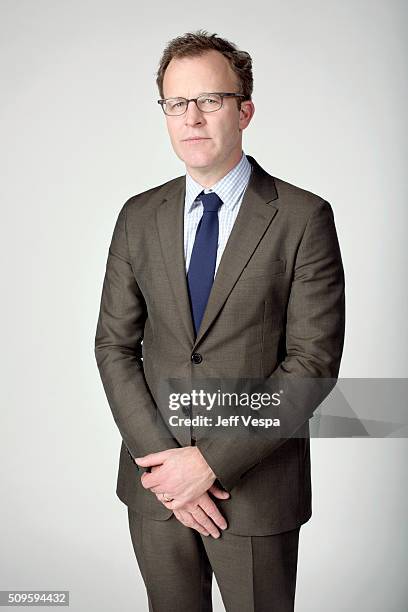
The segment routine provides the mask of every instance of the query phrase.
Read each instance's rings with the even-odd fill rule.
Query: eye
[[[185,101],[183,100],[179,100],[177,101],[168,101],[167,104],[169,105],[170,109],[179,109],[185,106]]]
[[[204,103],[208,105],[212,105],[217,103],[218,102],[215,98],[209,97],[205,97],[207,98],[202,99],[202,103]]]

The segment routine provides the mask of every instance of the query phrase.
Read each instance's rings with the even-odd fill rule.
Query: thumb
[[[164,462],[166,458],[165,451],[153,453],[147,455],[143,457],[135,458],[135,462],[142,467],[148,467],[158,465]]]
[[[218,485],[213,484],[209,489],[208,491],[217,498],[220,499],[228,499],[230,496],[229,492],[224,490],[217,486]]]

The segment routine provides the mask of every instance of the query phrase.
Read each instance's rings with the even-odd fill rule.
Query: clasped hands
[[[143,457],[135,459],[135,463],[141,467],[151,467],[151,472],[142,474],[141,483],[143,487],[150,490],[165,507],[172,510],[176,518],[184,525],[194,529],[206,536],[210,535],[217,539],[220,534],[218,528],[223,529],[227,528],[227,523],[208,493],[219,499],[229,499],[229,493],[214,484],[216,476],[197,447],[187,446],[189,447],[176,448],[149,454]],[[166,501],[163,494],[172,500]]]

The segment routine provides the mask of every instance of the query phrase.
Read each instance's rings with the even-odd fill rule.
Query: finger
[[[215,538],[219,538],[220,533],[213,521],[209,517],[202,509],[201,507],[197,506],[191,512],[192,515],[196,522],[200,524],[203,528],[209,532],[211,536]]]
[[[188,513],[186,513],[183,511],[177,510],[179,511],[174,511],[174,514],[178,520],[184,524],[184,521],[188,519]]]
[[[208,537],[209,532],[199,523],[195,520],[193,516],[189,512],[185,512],[181,513],[175,510],[174,514],[179,521],[187,527],[194,529],[203,535]]]
[[[199,503],[201,508],[210,519],[221,529],[226,529],[227,523],[225,519],[213,501],[207,496],[203,496]]]
[[[152,493],[159,494],[163,494],[164,492],[162,487],[158,486],[153,486],[155,487],[149,487],[149,488]]]
[[[185,499],[181,498],[174,498],[172,501],[168,502],[168,503],[167,507],[172,510],[175,511],[175,510],[179,510],[184,507],[187,503]]]
[[[190,529],[194,529],[200,533],[201,533],[206,536],[210,535],[208,531],[201,524],[197,522],[190,512],[185,512],[184,510],[181,514],[181,521],[185,527],[189,527]]]
[[[209,492],[217,498],[222,499],[228,499],[230,496],[229,492],[224,490],[217,486],[218,485],[213,484],[208,490]]]
[[[163,499],[161,493],[155,493],[156,497],[166,508],[171,509],[169,506],[170,503],[171,505],[171,502],[167,502],[164,500]]]
[[[150,473],[143,473],[140,480],[142,485],[145,489],[151,489],[156,486],[156,491],[160,492],[159,491],[158,486],[160,481],[159,476],[155,473],[150,472]]]
[[[155,453],[151,453],[143,457],[135,458],[135,462],[142,467],[146,467],[158,465],[163,463],[168,457],[168,451],[162,451]]]

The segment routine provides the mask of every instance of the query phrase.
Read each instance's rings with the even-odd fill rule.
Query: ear
[[[246,100],[241,103],[241,107],[239,113],[240,113],[239,120],[239,129],[241,130],[246,128],[249,124],[255,112],[255,108],[254,103],[250,100]]]

